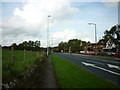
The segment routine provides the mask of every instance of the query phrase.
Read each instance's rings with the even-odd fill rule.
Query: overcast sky
[[[0,13],[2,13],[2,15],[0,18],[1,21],[2,19],[2,22],[0,22],[0,25],[2,25],[2,35],[2,45],[11,45],[12,43],[16,43],[18,44],[26,40],[26,41],[33,40],[40,40],[41,42],[41,46],[46,47],[47,39],[47,23],[48,15],[52,15],[49,17],[49,21],[50,27],[49,26],[50,36],[49,34],[50,40],[50,46],[52,43],[52,38],[53,40],[53,45],[55,46],[62,41],[67,41],[70,39],[74,39],[76,38],[87,41],[94,42],[94,25],[88,25],[89,22],[96,23],[97,27],[97,40],[98,40],[102,37],[105,30],[109,30],[110,28],[118,23],[118,6],[117,2],[76,2],[64,0],[34,0],[34,2],[31,0],[25,0],[28,2],[4,2],[0,3],[1,6],[2,4],[2,7],[0,7]]]

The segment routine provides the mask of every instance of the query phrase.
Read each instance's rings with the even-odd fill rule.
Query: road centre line
[[[114,62],[115,64],[118,64],[120,62],[108,61],[108,60],[101,60],[100,58],[99,60],[91,59],[91,58],[85,58],[85,57],[75,57],[75,58],[88,59],[86,61],[94,63],[104,65],[107,64],[108,66],[110,65],[108,65],[109,64],[109,62]],[[107,62],[108,61],[108,63],[105,63],[105,64],[104,63],[101,63],[99,62],[100,60],[104,62],[105,61]],[[118,66],[118,65],[114,65],[114,66]],[[113,65],[112,63],[111,65]],[[97,59],[98,59],[98,58]],[[97,61],[98,61],[98,62]],[[118,68],[117,69],[118,69]],[[120,69],[119,70],[120,70]]]
[[[112,61],[102,59],[98,58],[97,59],[99,60],[107,62],[113,63],[117,64],[120,63],[120,62]],[[88,57],[86,58],[82,56],[83,57],[78,57],[80,58],[87,59],[91,60],[91,57],[89,59]],[[94,59],[96,58],[93,59],[92,57],[92,60],[98,61]]]
[[[105,64],[94,61],[86,60],[86,61],[98,64],[104,65]]]

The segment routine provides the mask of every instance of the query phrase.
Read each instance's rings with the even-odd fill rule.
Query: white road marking
[[[96,66],[93,64],[88,63],[84,62],[81,62],[85,65],[88,66],[92,66],[92,67],[100,69],[108,72],[113,74],[120,75],[120,73],[117,73],[106,69],[101,67]]]
[[[98,60],[100,60],[105,62],[116,63],[114,64],[119,64],[120,62],[116,61],[111,61],[103,59],[97,58],[96,62]],[[89,58],[88,57],[88,59],[89,59]],[[95,59],[95,58],[94,57],[94,59]]]
[[[104,64],[99,62],[87,60],[86,61],[98,64],[104,65]]]
[[[120,64],[120,62],[114,61],[102,60],[104,61],[114,63],[118,64],[119,62]]]
[[[109,60],[105,60],[105,58],[99,58],[99,57],[95,57],[100,60],[102,59],[102,61],[107,61],[112,63],[117,63],[117,64],[120,63],[120,62],[117,61],[109,61]],[[87,57],[90,57],[88,55],[76,54],[76,55],[87,56]],[[119,60],[118,58],[117,59]],[[74,54],[73,54],[74,55]],[[90,56],[91,57],[91,56]],[[84,58],[84,57],[83,58]],[[86,58],[85,58],[86,59]],[[109,58],[108,59],[109,59]],[[115,58],[116,59],[116,58]]]
[[[87,63],[85,62],[81,62],[87,66],[94,66],[94,64]]]
[[[120,70],[120,68],[118,66],[110,64],[106,64],[111,68],[115,68]]]

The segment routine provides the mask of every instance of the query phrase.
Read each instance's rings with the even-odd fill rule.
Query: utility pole
[[[53,36],[52,38],[52,48],[53,46]]]
[[[51,48],[53,54],[53,36],[52,38],[52,47]]]
[[[120,52],[120,25],[119,24],[117,25],[116,26],[117,40],[118,44],[117,45],[117,50],[116,50],[119,54]]]
[[[118,24],[116,25],[116,29],[117,39],[116,52],[116,53],[120,54],[120,18],[118,18]],[[120,16],[120,0],[118,3],[118,16]],[[119,58],[119,55],[118,56]]]
[[[47,19],[48,17],[48,22],[47,26],[48,24],[47,29],[48,27],[47,32],[47,55],[48,57],[50,52],[49,39],[49,17],[51,17],[51,15],[48,15]]]
[[[71,47],[69,47],[69,53],[71,53]]]
[[[14,65],[14,47],[12,45],[11,50],[11,64]]]
[[[26,50],[24,48],[24,59],[25,61],[25,56]]]

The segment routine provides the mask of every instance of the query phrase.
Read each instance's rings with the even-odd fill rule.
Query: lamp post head
[[[48,15],[48,17],[51,17],[51,15]]]
[[[93,23],[88,23],[90,25]]]
[[[94,23],[87,23],[90,25],[97,25]]]

